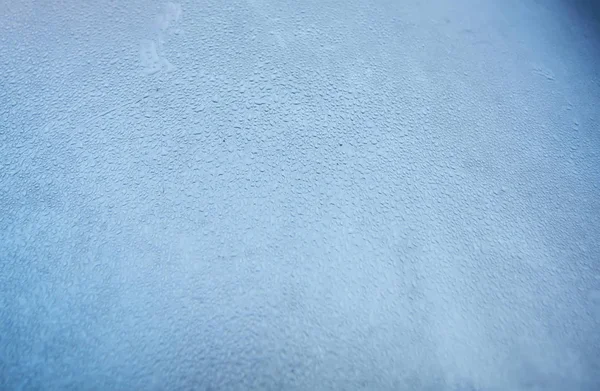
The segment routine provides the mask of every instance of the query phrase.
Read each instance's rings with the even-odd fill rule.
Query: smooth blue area
[[[0,390],[319,390],[600,391],[600,20],[592,2],[559,0],[208,0],[171,3],[151,0],[1,0],[0,5]]]

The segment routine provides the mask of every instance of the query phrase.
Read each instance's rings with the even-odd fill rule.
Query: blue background
[[[600,100],[598,12],[584,1],[470,0],[246,0],[158,1],[2,0],[0,8],[0,389],[179,390],[600,390]]]

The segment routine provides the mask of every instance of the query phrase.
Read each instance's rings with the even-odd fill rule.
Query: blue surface
[[[600,99],[598,18],[584,2],[512,0],[499,1],[213,0],[168,3],[152,1],[3,0],[0,9],[0,389],[179,390],[600,390]]]

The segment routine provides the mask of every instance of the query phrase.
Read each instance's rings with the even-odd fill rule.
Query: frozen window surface
[[[584,1],[253,0],[153,1],[5,0],[0,3],[0,389],[201,390],[600,390],[600,85],[598,12]]]

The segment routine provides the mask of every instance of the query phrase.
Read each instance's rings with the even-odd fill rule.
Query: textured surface
[[[209,0],[169,3],[151,1],[2,0],[0,8],[0,390],[35,389],[160,390],[169,389],[374,390],[600,390],[600,168],[598,26],[585,2],[536,1],[300,0]]]

